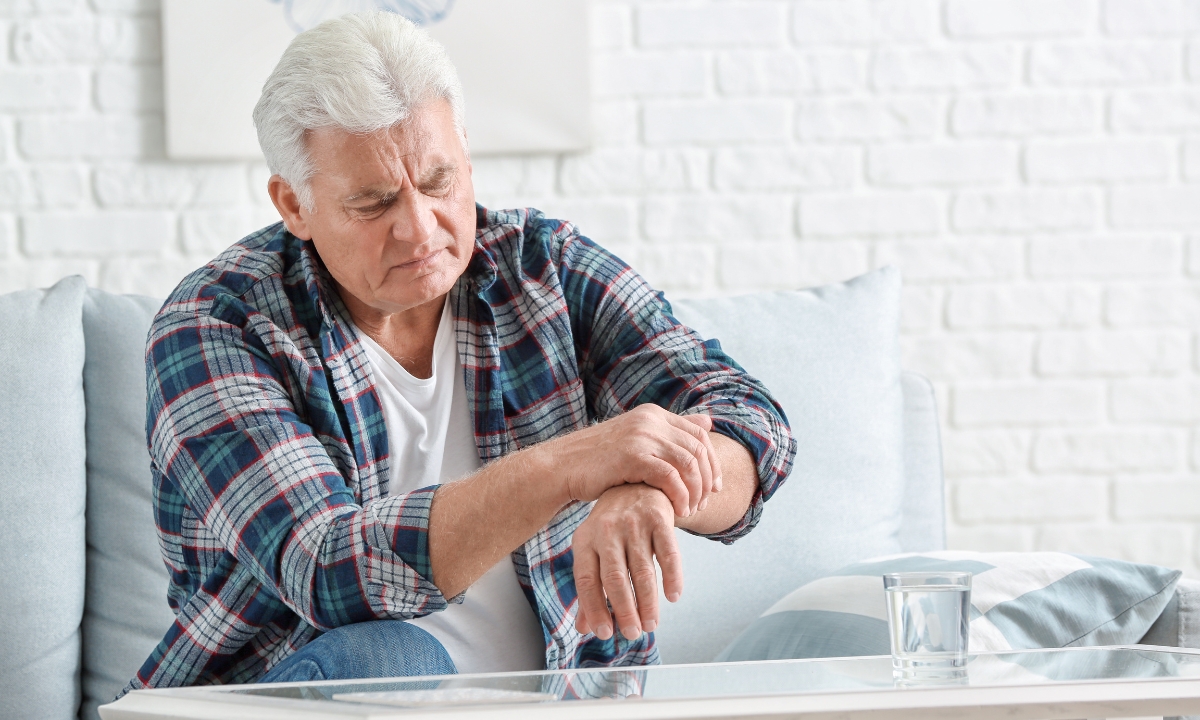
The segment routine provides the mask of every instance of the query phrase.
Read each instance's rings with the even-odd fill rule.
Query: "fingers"
[[[700,414],[677,416],[700,431],[695,434],[704,444],[711,464],[714,479],[713,492],[720,492],[723,487],[723,478],[721,464],[709,434],[714,426],[711,416]]]
[[[678,601],[683,589],[681,557],[674,534],[672,512],[662,493],[640,483],[613,489],[600,498],[588,517],[575,532],[573,540],[574,570],[577,598],[576,628],[581,633],[593,633],[602,640],[611,639],[618,630],[629,641],[658,628],[660,607],[656,559],[662,570],[663,586],[670,601]]]
[[[692,416],[678,416],[681,428],[700,444],[702,455],[702,462],[708,475],[711,479],[701,503],[700,509],[707,505],[708,495],[712,492],[719,492],[721,479],[720,474],[721,467],[709,434],[712,424],[711,417],[700,415]],[[703,420],[694,420],[690,418],[703,418]]]
[[[680,419],[691,422],[702,429],[706,432],[712,431],[713,425],[713,421],[711,416],[701,413],[693,413],[685,415],[675,415]]]
[[[721,490],[720,463],[708,432],[712,426],[712,418],[706,415],[695,415],[679,416],[672,413],[665,413],[668,423],[682,436],[672,436],[671,441],[691,454],[699,465],[701,474],[701,492],[699,497],[693,496],[692,508],[703,509],[707,504],[709,494]]]
[[[707,431],[702,430],[689,421],[685,421],[683,431],[691,442],[696,444],[690,449],[696,459],[701,472],[703,487],[702,495],[697,504],[697,509],[701,509],[707,505],[708,497],[715,489],[716,478],[712,461],[715,455],[709,440]]]
[[[647,472],[644,478],[645,483],[663,492],[670,501],[675,515],[682,517],[688,517],[691,512],[691,501],[692,493],[673,464],[657,457],[652,456],[645,458]]]
[[[681,596],[683,589],[683,578],[682,557],[678,547],[677,540],[672,529],[664,524],[655,528],[652,535],[653,552],[662,571],[662,581],[664,593],[670,602],[676,602]],[[639,598],[642,596],[639,590]]]
[[[577,544],[574,549],[574,566],[573,571],[579,608],[576,620],[576,628],[581,633],[593,632],[598,638],[606,640],[611,637],[613,632],[600,573],[600,561],[598,555],[590,549]]]
[[[627,566],[624,546],[619,541],[611,543],[601,551],[601,576],[604,590],[612,609],[612,615],[623,635],[630,640],[636,639],[642,635],[642,627],[630,581],[629,571]]]
[[[616,418],[548,442],[544,452],[565,482],[564,494],[574,501],[593,501],[606,490],[619,484],[644,483],[660,490],[670,499],[676,516],[688,517],[708,504],[709,495],[722,487],[721,466],[709,433],[713,421],[709,416],[700,414],[680,416],[652,404],[643,404]]]
[[[673,465],[688,489],[689,495],[689,508],[692,513],[696,512],[711,491],[713,481],[710,462],[703,444],[692,434],[670,424],[666,429],[662,440],[664,444],[659,451],[661,457]]]
[[[634,592],[641,630],[652,632],[657,627],[659,614],[658,601],[658,582],[653,560],[651,543],[644,540],[625,549],[629,568],[629,576]]]

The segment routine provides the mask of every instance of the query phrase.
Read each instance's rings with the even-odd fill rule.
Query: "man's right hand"
[[[710,416],[699,414],[679,416],[653,404],[644,404],[614,418],[542,443],[530,449],[539,453],[565,483],[565,491],[573,501],[593,501],[611,487],[628,483],[642,483],[661,490],[670,501],[676,516],[687,517],[706,506],[709,494],[720,490],[722,481],[720,463],[708,437],[713,424]]]

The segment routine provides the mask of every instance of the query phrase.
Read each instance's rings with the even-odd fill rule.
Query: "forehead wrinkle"
[[[357,190],[343,198],[343,203],[367,198],[382,199],[402,191],[405,186],[423,186],[439,182],[448,176],[457,176],[459,166],[452,155],[439,146],[437,135],[416,112],[390,127],[373,133],[346,133],[340,141],[343,148],[351,154],[364,153],[361,157],[367,162],[383,169],[387,177],[380,182],[359,185]],[[322,163],[313,162],[316,174],[323,174]],[[306,130],[310,143],[313,132]],[[335,146],[327,149],[337,153]],[[420,167],[427,162],[428,168]]]

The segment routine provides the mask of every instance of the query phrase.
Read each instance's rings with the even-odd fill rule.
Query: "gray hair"
[[[311,212],[314,206],[310,183],[314,168],[305,143],[307,131],[334,126],[355,134],[371,133],[401,124],[423,103],[441,98],[450,104],[456,129],[466,152],[463,93],[458,75],[443,47],[404,16],[378,11],[347,15],[327,21],[298,35],[290,44],[265,84],[253,113],[258,139],[269,169],[291,185],[303,207]]]

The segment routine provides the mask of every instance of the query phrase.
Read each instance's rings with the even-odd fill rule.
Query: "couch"
[[[0,509],[0,619],[0,718],[93,718],[137,670],[173,619],[165,600],[167,580],[154,529],[145,435],[143,354],[146,332],[161,300],[89,289],[82,278],[69,276],[51,288],[0,295]],[[675,315],[707,337],[717,337],[734,358],[773,389],[788,414],[800,448],[793,476],[768,504],[759,528],[735,545],[725,546],[681,533],[686,585],[682,601],[665,605],[658,640],[664,662],[706,662],[765,609],[793,588],[852,561],[897,552],[945,548],[943,490],[936,404],[930,382],[899,367],[899,272],[885,269],[848,282],[811,291],[674,302]],[[1183,584],[1151,633],[1156,644],[1180,644],[1186,611],[1200,599],[1195,586]]]

